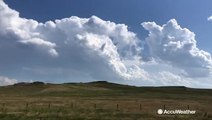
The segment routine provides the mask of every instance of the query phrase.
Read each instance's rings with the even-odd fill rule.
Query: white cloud
[[[142,23],[142,25],[145,29],[149,31],[149,35],[146,39],[146,41],[150,50],[151,56],[155,58],[158,61],[167,63],[173,66],[181,69],[184,70],[184,74],[185,76],[194,77],[206,77],[211,75],[212,67],[212,61],[210,53],[207,52],[200,49],[196,46],[195,34],[189,30],[185,28],[180,27],[175,19],[172,19],[162,26],[160,26],[153,22],[146,22]]]
[[[0,86],[11,85],[18,82],[17,81],[16,79],[11,79],[7,77],[1,76],[0,77]]]
[[[53,48],[57,45],[54,43],[52,43],[48,41],[43,40],[39,38],[32,38],[28,40],[20,40],[20,44],[21,43],[27,46],[27,45],[33,47],[33,46],[38,47],[38,50],[44,51],[48,51],[49,54],[53,56],[57,56],[58,54],[56,50]]]
[[[209,21],[212,21],[212,16],[210,16],[206,19]]]
[[[0,59],[0,72],[3,77],[5,73],[13,78],[28,79],[44,80],[48,82],[90,81],[91,80],[106,80],[110,81],[132,83],[135,85],[176,85],[197,86],[204,83],[196,81],[197,77],[208,77],[211,71],[211,55],[208,53],[196,47],[196,41],[194,38],[195,34],[184,28],[182,28],[177,24],[176,20],[170,20],[167,24],[160,26],[153,22],[146,22],[142,23],[143,27],[150,32],[149,36],[146,41],[151,53],[148,57],[153,57],[152,61],[141,61],[143,56],[143,49],[140,42],[141,42],[134,32],[129,31],[127,25],[123,24],[118,24],[110,21],[106,21],[94,16],[87,18],[81,18],[74,16],[71,17],[53,21],[48,21],[44,23],[40,23],[35,20],[21,18],[18,12],[9,8],[3,1],[0,1]],[[4,83],[6,81],[10,81],[9,78],[4,77]],[[206,79],[204,85],[211,82]],[[121,80],[130,80],[128,81],[119,81]],[[16,82],[15,79],[10,80]],[[194,80],[189,78],[196,78]]]
[[[139,40],[133,32],[128,31],[127,26],[123,24],[117,24],[113,22],[103,20],[95,16],[88,18],[81,18],[74,16],[71,17],[53,21],[48,21],[44,23],[40,23],[34,20],[31,20],[19,17],[19,12],[12,10],[1,0],[0,5],[1,9],[0,14],[0,24],[1,28],[0,35],[0,54],[2,58],[0,71],[7,67],[8,73],[12,69],[17,71],[22,70],[24,74],[33,74],[24,72],[35,72],[35,77],[39,73],[38,70],[48,73],[50,74],[47,76],[61,76],[62,80],[64,75],[70,77],[65,79],[77,79],[76,74],[80,78],[83,76],[90,76],[83,79],[111,80],[130,79],[145,77],[145,71],[138,67],[138,63],[129,63],[124,61],[138,61],[140,57],[141,48],[138,46]],[[4,54],[6,50],[8,54]],[[43,73],[43,77],[47,74]],[[55,77],[51,77],[50,79]],[[27,68],[29,69],[22,69]]]
[[[162,71],[160,72],[159,72],[157,76],[160,76],[160,82],[158,82],[163,84],[161,85],[173,85],[174,82],[174,85],[185,86],[190,86],[190,84],[188,80],[186,81],[183,80],[181,76],[174,74],[168,71]]]

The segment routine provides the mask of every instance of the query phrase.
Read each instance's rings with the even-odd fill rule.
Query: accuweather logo
[[[170,115],[179,114],[183,115],[194,114],[196,113],[196,110],[178,110],[180,109],[176,110],[168,110],[164,109],[166,110],[160,109],[158,109],[157,112],[159,115],[166,114]]]

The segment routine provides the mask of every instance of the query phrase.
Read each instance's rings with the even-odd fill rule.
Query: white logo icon
[[[159,114],[163,114],[163,110],[162,109],[158,109],[157,113]]]

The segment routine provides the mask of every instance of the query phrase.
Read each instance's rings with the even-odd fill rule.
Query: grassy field
[[[80,83],[58,84],[43,84],[38,82],[29,84],[23,83],[10,86],[0,87],[0,120],[212,120],[212,90],[204,89],[194,89],[183,87],[137,87],[115,84],[102,81],[103,82]],[[185,110],[196,110],[196,114],[192,115],[158,115],[157,112],[158,108],[172,110],[178,109]]]

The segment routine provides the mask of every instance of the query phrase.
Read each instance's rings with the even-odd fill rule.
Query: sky
[[[39,81],[59,83],[68,82],[85,82],[97,80],[102,80],[119,83],[140,86],[184,86],[198,88],[212,88],[212,62],[211,55],[212,51],[211,44],[212,16],[211,0],[206,0],[203,2],[199,0],[179,0],[175,1],[165,0],[161,1],[149,0],[106,0],[108,1],[91,0],[87,1],[83,0],[44,0],[25,0],[19,1],[11,0],[1,1],[0,0],[0,85],[7,85],[25,81]]]

